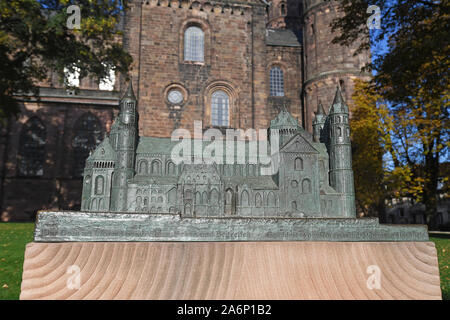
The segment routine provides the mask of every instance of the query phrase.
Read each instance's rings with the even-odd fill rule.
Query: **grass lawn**
[[[437,252],[440,272],[442,295],[444,300],[450,300],[450,235],[441,236],[434,235],[429,239],[435,243]]]
[[[33,240],[34,223],[0,223],[0,300],[11,299],[18,299],[20,294],[20,289],[25,245]],[[439,263],[443,299],[450,300],[450,236],[438,236],[434,235],[430,238],[436,245]]]
[[[18,299],[20,294],[20,289],[22,277],[22,271],[24,256],[25,245],[33,240],[34,223],[0,223],[0,300],[9,299]]]

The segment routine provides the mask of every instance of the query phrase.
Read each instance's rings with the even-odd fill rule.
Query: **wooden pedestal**
[[[33,243],[27,244],[20,299],[241,299],[245,300],[252,299],[441,299],[439,272],[435,245],[430,242],[392,242],[386,243],[356,242],[352,243],[328,242],[138,242],[134,243],[110,242]],[[377,271],[379,271],[380,288],[376,289]],[[77,278],[81,286],[77,290]]]

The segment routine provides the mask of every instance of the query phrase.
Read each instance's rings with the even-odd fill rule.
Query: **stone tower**
[[[301,130],[301,128],[297,120],[286,110],[282,110],[279,114],[275,119],[271,121],[269,132],[269,141],[270,139],[270,131],[278,130],[279,138],[279,148],[281,148],[293,137]]]
[[[268,12],[268,22],[267,24],[268,28],[277,29],[282,29],[301,30],[302,26],[302,12],[303,8],[302,4],[302,0],[274,0],[267,2],[269,3]]]
[[[115,164],[112,185],[112,195],[111,210],[121,212],[127,211],[127,200],[128,180],[134,178],[134,169],[136,149],[138,133],[138,126],[137,101],[132,88],[132,82],[130,81],[128,88],[120,103],[120,112],[116,120],[115,127],[116,135],[113,139],[113,144],[116,150],[117,158]]]
[[[352,154],[350,137],[349,116],[348,107],[345,103],[339,87],[338,88],[327,119],[328,137],[329,135],[328,145],[330,157],[330,184],[336,191],[342,195],[341,201],[343,216],[349,218],[356,216],[353,173],[352,166]]]
[[[303,88],[305,107],[305,126],[308,131],[312,132],[312,124],[319,97],[326,107],[330,105],[334,96],[334,90],[338,84],[342,89],[342,93],[347,101],[351,101],[351,97],[354,85],[353,80],[357,78],[364,78],[368,75],[361,74],[361,69],[366,63],[370,57],[368,52],[355,56],[353,54],[359,45],[356,41],[352,47],[346,47],[331,43],[336,34],[332,32],[330,25],[334,19],[338,16],[340,1],[311,0],[303,0],[303,24],[304,88]]]
[[[313,124],[313,134],[314,142],[324,142],[325,140],[324,133],[323,131],[326,120],[326,115],[322,104],[319,101]]]

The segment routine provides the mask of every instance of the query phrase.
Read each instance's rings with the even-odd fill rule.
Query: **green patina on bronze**
[[[319,105],[313,126],[313,135],[306,132],[289,112],[283,111],[271,122],[269,133],[278,132],[278,147],[272,157],[272,161],[279,161],[279,169],[272,175],[262,175],[263,164],[255,162],[255,151],[245,141],[245,163],[188,163],[175,164],[171,155],[172,150],[179,142],[166,138],[138,137],[138,123],[137,103],[131,85],[120,103],[120,112],[112,127],[111,132],[87,159],[84,174],[82,201],[82,212],[39,212],[34,241],[43,242],[82,241],[428,241],[427,226],[396,226],[380,225],[377,219],[356,219],[349,122],[349,112],[338,87],[329,115],[325,114],[323,107]],[[203,149],[211,142],[197,141]],[[225,158],[230,149],[223,149]],[[238,154],[235,148],[233,158]]]
[[[253,153],[245,141],[245,164],[224,164],[184,163],[175,165],[171,157],[172,148],[180,142],[165,138],[138,137],[138,116],[136,108],[136,99],[130,86],[120,104],[120,113],[112,127],[110,135],[97,148],[87,160],[85,169],[82,202],[82,211],[101,211],[143,213],[172,213],[190,217],[220,217],[224,216],[247,217],[330,217],[355,218],[355,209],[348,108],[343,101],[341,93],[338,88],[329,116],[325,116],[320,107],[314,125],[314,136],[305,131],[288,111],[281,111],[271,123],[269,131],[277,131],[279,135],[278,155],[279,171],[269,176],[261,174],[262,164],[250,159]],[[203,149],[210,142],[202,141]]]

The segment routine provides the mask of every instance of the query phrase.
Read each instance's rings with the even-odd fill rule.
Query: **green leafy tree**
[[[367,23],[372,13],[367,13],[368,6],[375,5],[381,9],[381,29],[373,36],[376,42],[387,41],[388,47],[375,58],[366,68],[374,70],[375,74],[371,85],[380,98],[386,102],[384,110],[379,110],[385,133],[383,137],[383,146],[391,156],[393,164],[391,182],[395,182],[398,193],[409,195],[425,204],[427,220],[430,223],[437,210],[437,198],[439,175],[439,168],[442,162],[448,161],[449,141],[449,102],[450,38],[450,9],[449,0],[438,1],[416,0],[341,0],[343,14],[333,22],[332,26],[338,35],[333,41],[347,46],[359,40],[360,46],[356,53],[370,48],[371,44]]]
[[[380,98],[369,84],[358,79],[355,84],[355,90],[353,95],[352,114],[351,129],[353,169],[354,173],[357,211],[364,214],[364,216],[377,216],[384,208],[384,201],[386,198],[386,190],[384,186],[385,172],[383,165],[383,156],[385,152],[383,148],[380,115],[377,103]]]
[[[50,71],[58,73],[61,80],[64,79],[64,67],[70,72],[79,70],[81,78],[89,75],[102,78],[107,76],[111,68],[122,74],[127,74],[133,58],[124,49],[119,39],[121,32],[118,27],[119,22],[123,13],[127,8],[127,0],[96,1],[90,0],[71,1],[67,0],[0,0],[0,119],[16,115],[19,111],[19,105],[14,96],[20,94],[28,95],[31,93],[38,97],[38,83],[46,79]],[[75,12],[66,10],[72,5],[77,5],[80,10],[80,28],[68,28],[68,21],[73,22]]]

